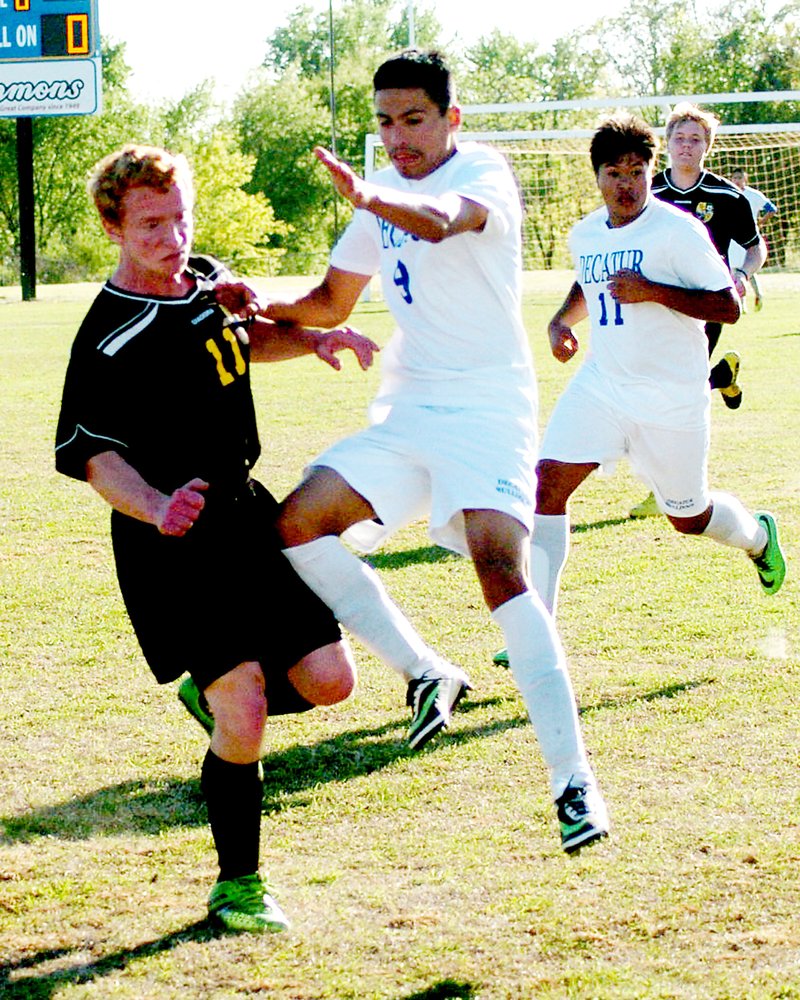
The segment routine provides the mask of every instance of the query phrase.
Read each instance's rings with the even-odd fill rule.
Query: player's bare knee
[[[486,604],[490,611],[494,611],[499,607],[528,589],[528,583],[520,566],[507,560],[484,558],[473,559]]]
[[[317,686],[314,700],[316,705],[324,706],[337,704],[346,700],[351,696],[355,686],[354,677],[343,674],[336,678],[326,678],[324,682]]]
[[[667,515],[669,521],[678,532],[685,535],[699,535],[704,532],[709,522],[711,513],[711,507],[701,514],[688,517],[676,517]]]
[[[306,514],[302,502],[295,492],[285,499],[281,505],[275,524],[276,528],[284,546],[288,548],[303,544],[314,539],[318,534],[315,523]]]
[[[345,700],[352,694],[356,684],[356,666],[349,646],[344,640],[316,649],[305,657],[289,671],[289,679],[300,695],[315,705],[333,705]]]
[[[543,462],[539,462],[536,467],[536,491],[535,500],[537,513],[547,512],[548,508],[552,506],[553,502],[553,496],[552,471],[549,467],[549,463]]]
[[[595,466],[584,468],[573,466],[563,463],[545,459],[540,461],[536,467],[537,484],[536,489],[536,513],[548,515],[560,515],[565,513],[570,496],[580,482]]]
[[[346,700],[352,694],[356,684],[356,676],[355,667],[351,657],[345,654],[340,650],[331,650],[324,668],[319,671],[316,677],[315,692],[315,703],[319,705],[332,705]]]
[[[244,743],[254,739],[260,739],[266,716],[266,701],[264,675],[259,662],[249,661],[239,665],[216,680],[206,688],[204,693],[215,720],[215,730],[230,739],[240,733]]]

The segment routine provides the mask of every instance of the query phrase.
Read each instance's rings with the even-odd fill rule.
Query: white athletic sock
[[[509,655],[510,668],[521,693],[550,773],[553,798],[558,798],[573,776],[577,783],[595,781],[586,756],[575,699],[566,667],[565,655],[553,621],[537,594],[531,591],[513,598],[495,610],[491,616],[503,631]]]
[[[763,552],[768,540],[766,531],[763,527],[735,496],[721,492],[711,492],[713,507],[710,520],[702,535],[722,544],[742,549],[751,557],[757,557]]]
[[[535,514],[533,533],[531,543],[531,575],[533,584],[548,611],[555,618],[561,574],[567,559],[569,548],[570,528],[568,515],[549,515]]]
[[[331,609],[338,620],[372,652],[408,680],[418,678],[433,667],[437,674],[447,674],[452,667],[428,647],[399,609],[390,599],[376,572],[343,545],[336,536],[327,535],[283,551],[301,578]]]

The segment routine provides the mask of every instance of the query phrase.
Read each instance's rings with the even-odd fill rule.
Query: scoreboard
[[[5,5],[0,1],[0,15],[5,11],[0,28],[0,59],[35,59],[51,57],[87,57],[96,50],[96,20],[93,15],[90,0],[5,0]]]
[[[92,114],[100,110],[101,47],[98,27],[97,0],[0,0],[0,117],[58,114]]]

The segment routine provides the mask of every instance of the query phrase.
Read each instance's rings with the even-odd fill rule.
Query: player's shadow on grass
[[[76,959],[72,965],[66,965],[69,956],[78,949],[70,948],[47,949],[17,961],[0,966],[0,995],[6,1000],[46,1000],[68,987],[93,982],[126,969],[138,960],[145,959],[171,950],[185,943],[209,941],[226,932],[216,930],[206,919],[168,934],[161,938],[117,951],[88,962]],[[60,962],[63,967],[33,975],[24,975],[11,981],[11,976],[35,970],[41,966],[50,966]]]
[[[637,523],[627,515],[623,515],[613,518],[609,518],[593,522],[581,523],[572,524],[570,528],[571,533],[578,534],[586,532],[591,530],[600,529],[622,525]]]
[[[72,800],[33,810],[20,816],[0,817],[0,844],[27,842],[39,837],[53,836],[66,840],[83,840],[97,835],[112,836],[129,833],[155,835],[164,829],[205,825],[206,814],[198,780],[177,780],[157,781],[135,780],[104,787]],[[418,751],[412,751],[404,741],[407,719],[401,718],[377,727],[348,731],[312,744],[297,745],[264,756],[264,813],[269,813],[308,804],[307,793],[323,783],[344,782],[376,772],[400,760],[436,751],[437,741]],[[468,738],[479,738],[520,723],[498,720],[468,734]],[[464,704],[460,712],[499,705],[505,699],[496,697]]]
[[[71,965],[65,965],[74,949],[67,948],[47,949],[0,968],[0,995],[6,1000],[47,1000],[66,988],[97,982],[105,977],[125,970],[141,959],[148,959],[190,942],[207,942],[227,933],[216,929],[204,920],[165,935],[164,937],[105,955],[91,962],[76,961]],[[401,1000],[477,1000],[477,988],[469,983],[446,979],[420,991],[408,995]],[[40,966],[50,966],[60,961],[64,967],[36,975],[35,970]],[[11,976],[31,971],[35,973],[11,980]]]
[[[581,714],[594,713],[629,706],[635,703],[669,699],[689,693],[698,688],[709,686],[715,683],[715,677],[702,677],[668,685],[634,696],[628,697],[604,699],[594,705],[581,706]]]
[[[403,551],[370,553],[365,559],[370,565],[377,569],[388,570],[402,569],[408,566],[461,560],[465,557],[453,551],[437,545],[429,545]]]
[[[377,772],[398,761],[437,751],[444,741],[463,745],[530,724],[524,711],[510,718],[497,719],[467,727],[460,725],[419,751],[412,751],[399,735],[405,733],[406,719],[395,720],[378,727],[345,732],[313,744],[298,745],[264,756],[264,814],[309,805],[308,792],[332,781],[342,783]],[[198,780],[176,780],[159,782],[133,781],[109,786],[70,801],[32,811],[22,816],[0,818],[0,843],[28,842],[38,837],[53,836],[66,840],[88,839],[96,835],[113,836],[132,833],[155,836],[164,829],[205,825],[206,815]],[[696,688],[713,683],[707,676],[582,707],[582,714],[599,712],[638,703],[687,694]],[[496,707],[510,699],[497,696],[462,703],[457,713],[461,716]]]
[[[478,1000],[478,988],[472,984],[448,979],[435,984],[428,988],[404,996],[401,1000]]]

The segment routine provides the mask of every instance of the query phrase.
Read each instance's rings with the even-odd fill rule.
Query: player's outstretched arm
[[[337,191],[356,208],[368,211],[423,240],[436,243],[463,232],[483,230],[488,217],[488,208],[452,192],[437,197],[413,194],[370,182],[359,177],[349,166],[322,147],[316,147],[314,151],[319,161],[328,169]]]
[[[108,451],[95,456],[87,462],[87,481],[115,510],[155,526],[162,534],[179,537],[185,535],[197,520],[205,505],[204,491],[208,488],[208,483],[197,477],[168,495],[149,485],[133,467],[115,451]]]
[[[651,281],[641,274],[628,269],[622,269],[615,274],[608,283],[608,289],[613,298],[622,304],[654,302],[693,318],[709,322],[732,324],[738,321],[741,313],[741,304],[739,296],[735,289],[729,288],[713,291],[685,288]]]
[[[341,351],[348,350],[353,352],[363,370],[369,369],[373,361],[373,354],[381,349],[375,342],[348,326],[327,331],[311,329],[293,324],[276,324],[258,318],[250,329],[251,361],[262,362],[272,362],[291,359],[313,353],[337,371],[341,369],[341,361],[337,356]]]
[[[370,279],[369,275],[346,271],[330,266],[320,284],[293,299],[273,299],[261,307],[259,315],[271,321],[324,329],[333,329],[346,321]]]

